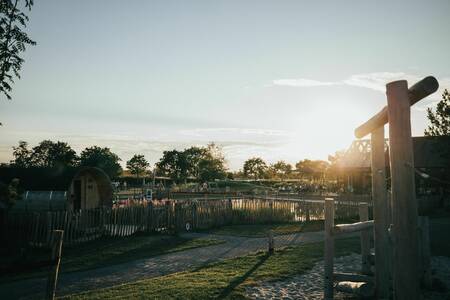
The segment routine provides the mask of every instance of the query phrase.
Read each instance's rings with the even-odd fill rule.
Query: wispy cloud
[[[179,133],[186,136],[199,137],[222,136],[224,137],[229,135],[233,138],[239,136],[247,139],[249,135],[265,137],[269,136],[274,137],[285,137],[292,136],[293,133],[288,131],[282,130],[272,129],[250,128],[235,128],[231,127],[229,128],[201,128],[181,130]]]
[[[302,78],[298,78],[296,79],[280,79],[274,80],[272,81],[272,85],[281,86],[302,87],[310,87],[327,86],[340,84],[337,82],[327,82],[321,81]]]
[[[424,78],[426,76],[421,76],[414,74],[410,74],[403,72],[375,72],[371,73],[354,74],[344,80],[334,81],[322,81],[302,78],[288,79],[279,79],[273,80],[271,86],[309,87],[331,86],[342,85],[365,88],[385,93],[385,85],[389,82],[397,80],[404,79],[411,85]],[[450,89],[450,78],[446,77],[438,79],[440,86],[439,90],[428,99],[436,100],[440,99],[442,93],[445,88]]]

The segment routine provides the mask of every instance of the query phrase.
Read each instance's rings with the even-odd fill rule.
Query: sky
[[[0,162],[8,162],[12,157],[12,147],[25,139],[32,147],[44,139],[67,141],[78,153],[87,146],[97,145],[110,148],[121,157],[124,164],[134,153],[142,153],[152,164],[158,161],[164,150],[179,149],[214,142],[222,147],[230,170],[238,170],[247,158],[258,156],[269,162],[280,160],[294,163],[302,159],[325,159],[336,151],[347,148],[354,139],[353,130],[386,105],[385,82],[406,78],[410,86],[428,74],[435,76],[440,83],[440,90],[412,107],[412,129],[414,135],[422,135],[427,125],[426,108],[435,106],[444,88],[450,88],[450,0],[420,1],[232,1],[170,1],[117,1],[105,0],[55,1],[36,1],[31,12],[27,32],[38,44],[27,49],[21,77],[13,87],[12,101],[0,98]]]

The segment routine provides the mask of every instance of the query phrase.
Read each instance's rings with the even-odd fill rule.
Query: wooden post
[[[408,93],[407,82],[404,80],[392,82],[387,84],[387,93],[389,128],[390,152],[391,180],[393,208],[394,262],[393,270],[394,278],[394,298],[412,300],[419,299],[420,295],[419,290],[419,281],[417,261],[418,261],[418,246],[417,221],[418,215],[415,194],[414,169],[410,118],[410,101],[408,97]]]
[[[390,224],[389,209],[389,204],[387,194],[386,181],[385,162],[384,139],[384,125],[374,130],[371,135],[371,160],[372,182],[372,191],[374,223],[375,257],[375,292],[378,299],[389,299],[389,291],[391,274],[390,269],[390,251],[388,235],[388,228]]]
[[[429,229],[429,218],[425,216],[421,216],[423,217],[419,217],[420,240],[419,249],[420,247],[420,256],[419,260],[420,268],[420,278],[423,285],[425,287],[428,289],[432,289],[431,266],[430,268],[431,258],[430,248]]]
[[[362,274],[371,274],[370,261],[370,234],[369,230],[362,230],[360,234],[361,249],[362,263],[362,268],[361,270]],[[359,214],[360,222],[364,222],[369,220],[368,215],[368,204],[366,203],[360,203],[359,206]]]
[[[332,199],[326,198],[324,203],[325,207],[325,226],[324,261],[325,266],[324,267],[325,271],[324,284],[324,299],[329,300],[333,299],[333,282],[334,246],[333,230],[334,224],[334,200]]]
[[[56,289],[59,270],[61,256],[63,239],[64,231],[62,230],[54,230],[52,233],[52,248],[51,261],[54,263],[51,268],[48,277],[47,286],[46,299],[55,299],[55,295]]]
[[[268,252],[269,254],[273,254],[274,252],[274,241],[273,232],[274,231],[270,230],[268,232]]]

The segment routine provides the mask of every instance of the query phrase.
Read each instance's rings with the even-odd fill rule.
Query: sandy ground
[[[323,261],[315,264],[313,268],[308,272],[302,275],[295,276],[282,281],[262,282],[258,285],[246,289],[247,296],[251,299],[287,299],[314,300],[323,299],[323,287],[324,265]],[[424,299],[429,300],[450,299],[450,257],[433,257],[431,262],[432,274],[434,281],[434,290],[424,292]],[[357,254],[335,258],[335,272],[356,272],[360,269],[361,263],[361,256]],[[335,292],[335,299],[351,299],[350,295]]]

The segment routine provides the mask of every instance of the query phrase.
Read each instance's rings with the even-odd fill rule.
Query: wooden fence
[[[317,200],[301,200],[262,198],[261,197],[243,198],[232,198],[215,200],[193,199],[185,201],[174,200],[166,201],[154,201],[149,204],[115,208],[101,208],[73,211],[25,212],[19,212],[11,211],[1,216],[1,237],[3,245],[46,247],[50,241],[50,235],[53,230],[64,230],[64,245],[71,245],[88,242],[103,237],[125,237],[139,232],[148,233],[182,231],[186,230],[186,225],[190,229],[206,229],[235,224],[256,224],[290,222],[300,222],[324,219],[324,208],[323,201]],[[336,201],[336,215],[337,219],[358,216],[358,202],[348,201]]]

